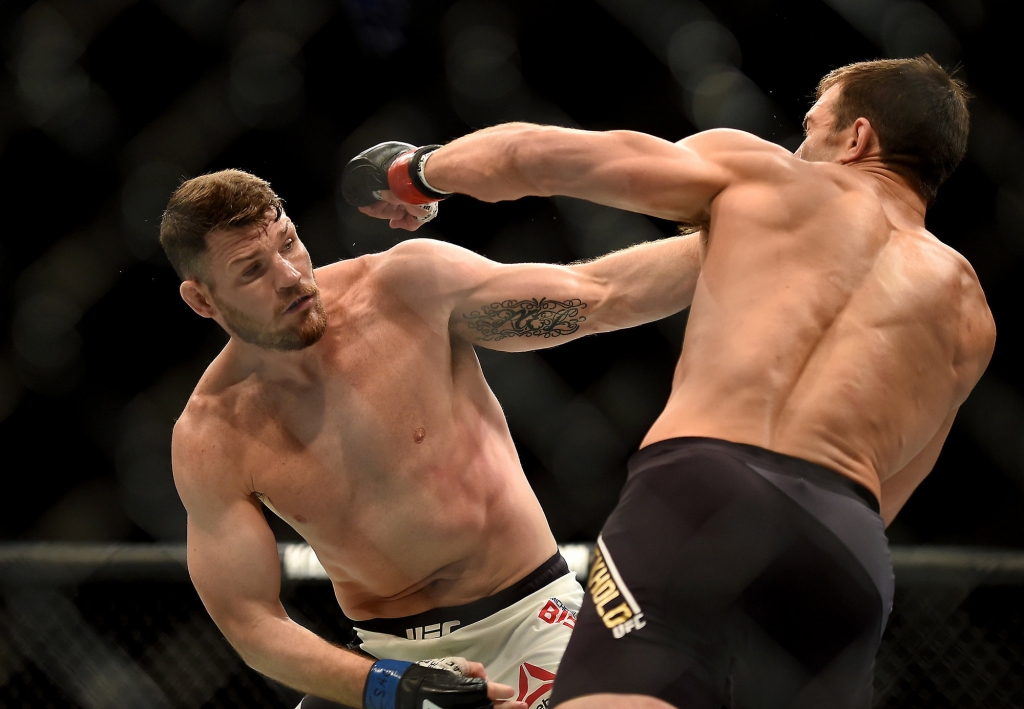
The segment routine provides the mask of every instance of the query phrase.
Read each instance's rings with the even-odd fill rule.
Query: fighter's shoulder
[[[445,291],[460,267],[482,258],[475,253],[457,245],[442,241],[424,238],[417,238],[404,241],[378,255],[372,267],[381,281],[393,287],[402,287],[415,284],[416,288],[427,289],[420,292],[428,293],[431,287],[440,287]]]
[[[235,468],[240,456],[242,445],[239,434],[238,412],[250,408],[245,401],[247,397],[244,391],[239,391],[239,385],[220,387],[203,380],[190,397],[181,415],[175,423],[172,435],[172,466],[175,480],[179,487],[192,487],[197,484],[206,487],[230,473]]]
[[[449,260],[463,257],[471,252],[452,243],[428,238],[413,238],[401,242],[387,251],[380,254],[383,262],[391,264],[400,264],[408,262],[416,263],[422,260]]]
[[[723,128],[705,131],[692,135],[676,144],[695,152],[707,166],[712,167],[717,178],[725,187],[738,188],[767,185],[774,189],[806,180],[800,180],[805,163],[781,146],[744,131]]]
[[[996,334],[995,322],[981,283],[973,267],[965,257],[950,247],[943,245],[949,251],[957,266],[961,314],[961,344],[962,356],[979,362],[982,370],[991,358],[994,349]]]
[[[901,231],[901,243],[910,250],[917,263],[923,264],[932,271],[933,278],[941,282],[955,285],[966,292],[981,291],[980,282],[974,269],[967,259],[955,249],[942,241],[928,230],[921,228],[912,228]]]
[[[908,241],[916,247],[915,261],[926,264],[935,283],[944,286],[953,301],[950,305],[960,312],[960,360],[988,362],[994,348],[995,336],[995,323],[982,286],[975,270],[966,257],[928,232],[922,230],[915,239]]]
[[[712,160],[736,168],[752,168],[773,165],[777,163],[781,165],[788,164],[797,159],[791,152],[781,146],[744,131],[725,128],[716,128],[694,134],[677,142],[678,146],[691,149],[705,159]]]
[[[714,128],[693,134],[679,141],[677,145],[698,146],[707,151],[780,152],[791,155],[788,150],[748,132],[740,130],[727,128]]]

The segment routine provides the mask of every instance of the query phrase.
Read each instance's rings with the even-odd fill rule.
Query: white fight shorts
[[[527,703],[530,709],[546,709],[557,670],[583,600],[583,590],[559,552],[526,577],[494,595],[462,606],[436,609],[403,618],[353,621],[359,641],[358,648],[378,658],[414,661],[458,655],[484,665],[489,679],[516,688],[518,699]]]

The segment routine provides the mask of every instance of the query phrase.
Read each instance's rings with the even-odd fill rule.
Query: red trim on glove
[[[394,195],[407,204],[420,205],[435,203],[439,201],[422,193],[413,183],[409,171],[409,163],[416,151],[411,150],[398,156],[388,169],[388,180],[389,188]]]

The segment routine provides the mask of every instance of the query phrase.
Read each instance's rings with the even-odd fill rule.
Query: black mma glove
[[[431,145],[418,148],[410,144],[399,142],[385,142],[368,149],[353,158],[345,167],[342,178],[342,193],[347,202],[357,207],[368,207],[380,200],[379,191],[390,190],[400,199],[408,204],[422,205],[434,203],[447,198],[451,193],[438,191],[425,183],[421,168],[423,159],[441,146]]]
[[[364,693],[363,703],[364,709],[493,709],[493,704],[487,696],[487,684],[485,679],[465,677],[453,672],[425,667],[408,662],[393,660],[379,660],[371,667]]]

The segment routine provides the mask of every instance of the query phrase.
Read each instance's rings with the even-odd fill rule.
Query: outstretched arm
[[[700,223],[708,221],[712,199],[733,179],[724,161],[720,160],[721,153],[765,144],[754,137],[734,131],[713,131],[697,134],[675,144],[649,135],[630,131],[595,132],[513,122],[485,129],[460,138],[430,154],[423,171],[430,185],[444,191],[462,193],[489,202],[517,199],[526,196],[564,195],[671,220]]]
[[[348,163],[342,180],[345,198],[367,215],[390,220],[392,227],[414,231],[437,213],[433,202],[455,192],[491,202],[517,199],[526,196],[564,195],[671,220],[706,225],[710,219],[712,201],[726,188],[745,178],[763,179],[763,172],[775,163],[748,159],[752,155],[794,158],[787,150],[745,132],[727,129],[706,130],[673,144],[643,133],[628,131],[597,132],[521,123],[510,123],[481,130],[444,145],[418,148],[401,142],[382,143],[363,152]]]
[[[690,306],[700,269],[700,233],[641,244],[588,262],[565,266],[545,264],[499,264],[455,245],[431,240],[410,240],[390,251],[387,268],[395,291],[404,292],[412,306],[438,308],[455,335],[481,346],[504,351],[520,351],[549,347],[584,335],[635,326],[671,315]]]

